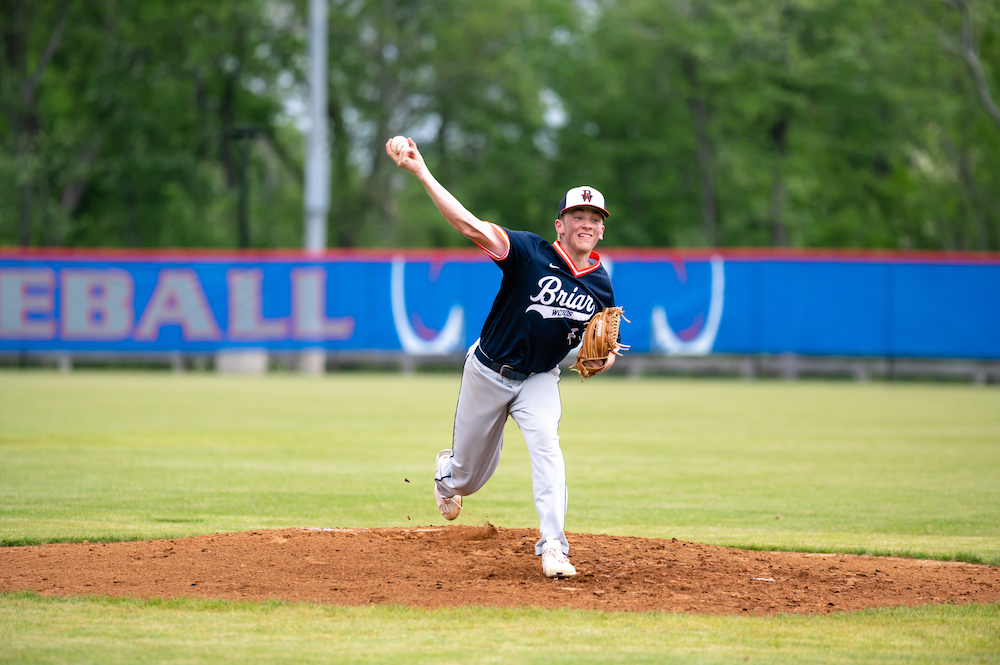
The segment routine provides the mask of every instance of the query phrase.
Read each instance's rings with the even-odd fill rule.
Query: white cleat
[[[562,546],[560,541],[556,539],[549,539],[543,546],[542,555],[542,565],[544,575],[549,578],[561,578],[571,576],[576,574],[576,570],[567,557],[562,551]]]
[[[462,504],[462,497],[457,495],[446,497],[441,494],[435,482],[434,495],[440,512],[443,517],[449,521],[457,518],[461,512]],[[451,457],[452,451],[449,449],[444,449],[439,452],[436,459],[435,481],[442,478],[441,469],[442,463],[446,460]]]
[[[462,506],[462,497],[457,495],[450,497],[444,497],[435,485],[434,494],[439,510],[444,518],[448,520],[454,520],[459,516]]]

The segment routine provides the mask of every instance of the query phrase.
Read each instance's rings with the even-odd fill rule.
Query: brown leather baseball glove
[[[597,313],[590,319],[584,332],[576,360],[571,369],[579,373],[582,380],[604,371],[613,364],[615,355],[621,355],[620,351],[629,347],[620,343],[620,320],[629,321],[624,317],[622,307],[608,307]]]

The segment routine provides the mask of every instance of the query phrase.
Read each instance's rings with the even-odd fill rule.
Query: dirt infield
[[[548,580],[541,575],[540,559],[534,555],[535,529],[500,529],[488,525],[346,530],[280,529],[142,542],[64,544],[0,548],[0,591],[34,590],[46,596],[194,597],[245,600],[278,599],[347,605],[396,604],[429,608],[461,605],[564,607],[617,611],[659,611],[722,614],[826,613],[886,606],[916,606],[935,603],[997,602],[1000,598],[1000,568],[960,563],[846,555],[755,552],[678,541],[567,533],[577,576],[563,580]]]

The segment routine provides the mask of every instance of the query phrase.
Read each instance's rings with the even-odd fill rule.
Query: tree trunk
[[[99,136],[88,145],[80,155],[73,170],[79,174],[63,188],[60,198],[60,208],[66,217],[72,217],[75,213],[89,184],[87,176],[103,144],[103,137]]]
[[[29,247],[32,243],[32,233],[31,188],[29,183],[22,183],[17,186],[18,198],[18,232],[19,242],[22,247]]]
[[[34,65],[34,69],[29,76],[31,38],[30,34],[35,15],[29,14],[28,8],[38,9],[32,2],[18,2],[9,8],[0,31],[3,41],[3,75],[20,82],[20,86],[14,87],[18,93],[6,101],[11,143],[14,147],[15,160],[22,179],[17,186],[18,238],[22,246],[31,246],[33,238],[33,183],[35,175],[29,165],[36,137],[42,127],[37,108],[37,94],[42,77],[59,47],[68,14],[69,0],[62,0],[59,6],[56,23],[48,37],[45,48]]]
[[[142,237],[139,219],[139,215],[134,186],[129,186],[125,188],[125,200],[127,213],[125,235],[127,245],[131,247],[136,247],[140,246]]]
[[[774,181],[771,204],[772,242],[773,246],[784,246],[788,244],[787,230],[784,216],[786,195],[786,184],[784,176],[784,164],[787,153],[787,132],[788,122],[786,118],[781,118],[771,127],[771,135],[777,154],[774,170]]]
[[[234,123],[234,110],[235,82],[232,76],[227,76],[224,85],[220,100],[219,115],[221,128],[220,159],[224,168],[227,189],[232,190],[237,186],[236,166],[233,154],[233,140],[230,135],[230,131]]]
[[[342,214],[330,216],[330,247],[352,247],[357,243],[354,231],[356,224],[345,224],[343,220],[355,218],[357,213],[351,188],[352,182],[349,160],[350,151],[349,136],[343,117],[343,111],[335,91],[331,91],[328,100],[328,114],[331,137],[331,145],[333,173],[331,175],[331,204]]]
[[[964,147],[955,147],[956,152],[958,177],[961,185],[963,207],[966,211],[966,215],[972,227],[973,235],[980,250],[987,250],[989,246],[987,230],[982,208],[980,204],[980,198],[968,150]]]
[[[682,59],[682,68],[690,89],[688,104],[691,112],[694,132],[697,144],[697,158],[700,178],[702,231],[708,245],[712,246],[718,243],[716,196],[714,181],[712,150],[711,142],[708,132],[708,111],[698,75],[696,59],[686,54]]]
[[[977,93],[984,108],[1000,129],[1000,108],[993,99],[988,80],[978,53],[978,48],[975,42],[972,9],[968,0],[950,0],[951,4],[962,13],[962,22],[960,48],[961,55],[969,69],[976,87]]]

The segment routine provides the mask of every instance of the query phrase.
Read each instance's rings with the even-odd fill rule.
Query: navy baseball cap
[[[606,219],[611,215],[605,208],[605,202],[603,194],[593,187],[587,186],[580,186],[570,189],[564,196],[560,203],[558,216],[561,216],[568,209],[580,207],[591,207],[601,211]]]

